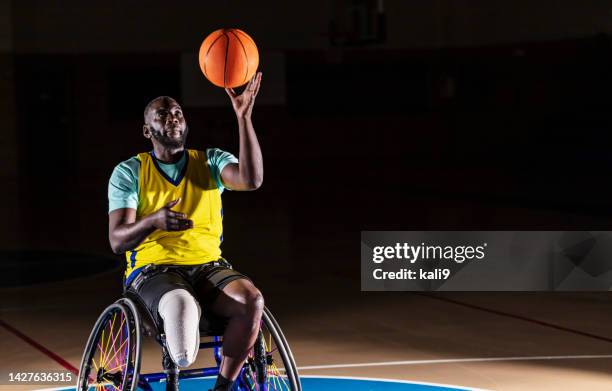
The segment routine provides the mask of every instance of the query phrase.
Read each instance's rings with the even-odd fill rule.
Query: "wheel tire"
[[[237,388],[246,390],[262,388],[261,380],[268,382],[267,390],[297,391],[301,391],[301,385],[296,365],[292,353],[286,340],[278,324],[269,310],[266,307],[262,316],[262,327],[259,334],[251,356],[241,374],[241,380]],[[287,382],[283,381],[274,381],[274,376],[270,379],[269,371],[270,367],[266,365],[266,357],[262,360],[262,350],[267,355],[271,355],[277,350],[284,368]],[[266,346],[266,337],[270,335],[276,349],[271,349],[271,346]],[[262,361],[267,367],[261,368]],[[253,386],[257,383],[257,387]]]
[[[89,390],[90,386],[91,371],[97,366],[94,356],[100,346],[100,341],[103,331],[114,327],[114,322],[118,314],[124,323],[125,321],[127,331],[124,336],[123,331],[110,342],[110,337],[106,344],[112,343],[114,345],[119,335],[121,335],[119,342],[121,350],[124,344],[127,345],[126,349],[125,364],[120,365],[126,367],[125,372],[118,372],[121,374],[119,379],[121,387],[115,387],[123,391],[133,391],[137,388],[140,365],[141,338],[139,318],[134,306],[128,299],[121,299],[106,308],[98,318],[88,339],[82,358],[79,373],[77,380],[76,390],[81,391]],[[116,355],[120,350],[114,350]],[[119,327],[122,329],[123,322]],[[108,374],[113,374],[109,370]],[[129,376],[124,376],[126,372]],[[118,357],[116,362],[119,363]]]
[[[294,356],[288,343],[278,323],[268,308],[264,306],[264,314],[269,320],[272,324],[278,333],[279,337],[282,342],[282,345],[285,347],[287,356],[291,363],[290,365],[293,372],[296,380],[297,386],[296,390],[301,391],[301,384],[297,367]]]

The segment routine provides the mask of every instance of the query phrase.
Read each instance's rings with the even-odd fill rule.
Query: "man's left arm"
[[[243,93],[239,95],[235,93],[233,89],[225,88],[230,98],[237,117],[239,132],[239,162],[229,164],[223,168],[220,174],[224,186],[232,190],[254,190],[260,187],[263,181],[263,161],[262,154],[253,125],[251,117],[256,95],[258,93],[261,83],[262,73],[258,72],[247,85]]]

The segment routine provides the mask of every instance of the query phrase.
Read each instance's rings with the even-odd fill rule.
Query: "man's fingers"
[[[185,230],[193,228],[193,225],[192,221],[188,220],[183,220],[179,222],[178,226],[178,230]]]
[[[177,212],[170,210],[168,211],[170,216],[177,219],[184,219],[187,217],[185,213]]]
[[[259,90],[261,79],[261,72],[259,72],[253,77],[251,87],[249,90],[250,93],[253,98],[256,96]]]
[[[178,224],[182,224],[193,225],[193,221],[190,219],[183,218],[177,217],[168,217],[167,222],[168,220],[168,223]]]
[[[188,219],[168,219],[167,222],[166,226],[168,231],[181,231],[193,228],[193,221]]]
[[[180,197],[176,199],[172,201],[171,201],[165,205],[166,206],[164,207],[169,209],[173,207],[181,201],[181,199]]]
[[[253,95],[256,96],[258,94],[261,84],[262,77],[262,73],[260,71],[257,76],[257,80],[254,93]]]
[[[256,77],[257,76],[253,76],[249,81],[245,87],[245,91],[250,91],[254,81]]]
[[[250,85],[250,91],[254,94],[258,86],[260,79],[260,72],[259,72],[255,74],[251,80]]]
[[[229,88],[225,88],[226,93],[231,97],[229,98],[234,98],[236,95],[233,89]]]
[[[189,219],[177,219],[177,224],[182,227],[185,227],[189,228],[193,227],[193,221]]]

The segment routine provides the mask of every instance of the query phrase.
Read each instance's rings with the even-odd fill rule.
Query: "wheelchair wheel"
[[[279,326],[269,310],[265,308],[262,318],[260,331],[254,346],[242,371],[237,385],[239,390],[284,391],[301,391],[301,384],[293,355],[285,338]]]
[[[99,391],[106,390],[134,391],[138,383],[138,377],[140,366],[140,322],[132,302],[126,299],[121,299],[105,309],[96,322],[87,342],[83,355],[80,367],[77,385],[76,389],[80,391],[91,390]]]

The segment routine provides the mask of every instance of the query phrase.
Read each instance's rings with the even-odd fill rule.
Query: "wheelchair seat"
[[[160,334],[158,330],[163,330],[163,325],[159,324],[159,323],[146,306],[140,297],[132,291],[128,290],[123,293],[123,296],[133,302],[137,310],[141,322],[141,329],[144,335],[151,337],[158,338]]]
[[[152,314],[138,294],[130,290],[126,290],[123,294],[124,297],[130,300],[134,303],[141,321],[141,329],[144,335],[155,338],[159,340],[163,332],[163,325],[162,320]],[[199,329],[201,337],[210,337],[221,336],[224,334],[227,323],[223,318],[209,318],[200,322],[200,326]]]

